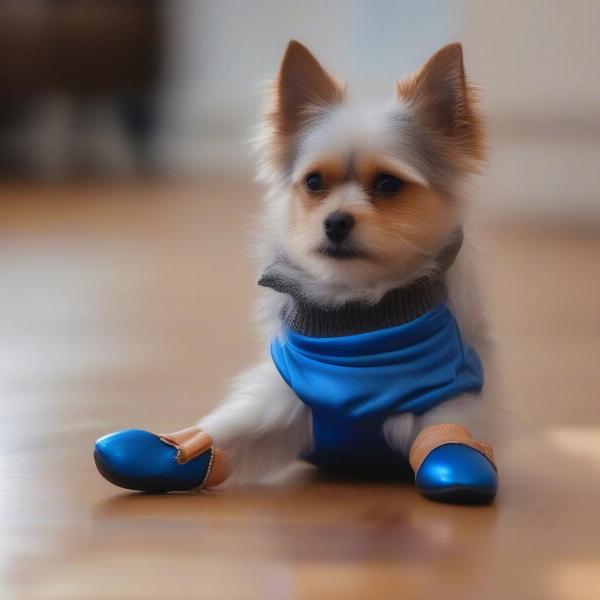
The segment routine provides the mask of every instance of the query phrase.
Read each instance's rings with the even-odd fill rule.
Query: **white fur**
[[[416,164],[411,164],[410,152],[399,152],[398,134],[390,128],[391,117],[397,118],[411,110],[407,103],[357,103],[347,102],[334,109],[321,110],[301,137],[298,154],[292,175],[292,182],[297,181],[307,170],[312,162],[318,162],[321,157],[333,154],[343,156],[354,148],[359,148],[367,152],[387,157],[387,161],[394,164],[396,170],[408,181],[412,181],[424,186],[429,186],[426,172],[421,172]]]
[[[217,408],[199,422],[199,426],[211,436],[216,446],[226,452],[231,472],[230,481],[248,481],[257,480],[274,473],[294,460],[303,452],[310,449],[311,441],[310,414],[307,408],[286,384],[270,359],[241,374],[235,381],[229,393]]]

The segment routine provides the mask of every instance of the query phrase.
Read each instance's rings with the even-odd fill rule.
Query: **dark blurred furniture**
[[[58,92],[69,95],[75,102],[97,97],[115,99],[123,125],[139,148],[148,136],[154,122],[151,100],[159,69],[161,44],[159,10],[159,0],[0,0],[0,136],[3,129],[17,126],[27,111],[28,103],[50,93]]]
[[[77,94],[104,93],[108,91],[133,92],[153,85],[157,72],[159,43],[157,9],[157,2],[152,0],[3,0],[0,4],[0,96],[4,98],[38,94],[51,89],[61,89]]]

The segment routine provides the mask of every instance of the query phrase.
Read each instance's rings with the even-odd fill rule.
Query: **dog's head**
[[[369,287],[385,281],[407,281],[425,272],[460,224],[463,212],[459,189],[465,178],[476,170],[483,154],[480,120],[474,108],[471,88],[466,83],[460,43],[441,48],[417,73],[397,84],[394,100],[377,105],[355,105],[348,101],[345,89],[329,75],[307,49],[293,40],[287,48],[275,84],[262,138],[263,174],[271,186],[273,236],[290,259],[315,278],[353,289]]]

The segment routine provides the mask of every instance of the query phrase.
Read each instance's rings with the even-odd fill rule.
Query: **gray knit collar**
[[[265,270],[258,281],[258,285],[289,295],[291,301],[285,305],[280,316],[283,324],[296,332],[313,337],[335,337],[366,332],[402,324],[413,320],[448,300],[445,279],[445,272],[453,263],[462,245],[463,237],[462,230],[457,230],[451,241],[438,256],[436,260],[437,266],[433,274],[418,279],[405,286],[389,290],[374,304],[359,300],[351,300],[339,305],[326,305],[304,293],[301,278],[293,276],[295,268],[286,257],[281,257]]]

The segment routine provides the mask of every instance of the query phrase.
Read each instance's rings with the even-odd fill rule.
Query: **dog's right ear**
[[[283,58],[275,84],[275,102],[272,114],[278,132],[285,135],[290,135],[298,131],[304,123],[311,115],[311,111],[321,106],[336,104],[342,101],[344,94],[344,90],[335,79],[330,76],[305,46],[293,39],[289,43]]]

